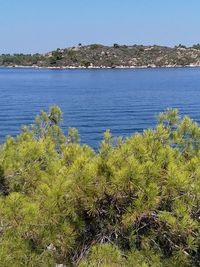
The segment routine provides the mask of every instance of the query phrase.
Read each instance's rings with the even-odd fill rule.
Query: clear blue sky
[[[0,0],[0,53],[9,53],[22,52],[26,53],[45,52],[54,49],[77,45],[79,43],[87,44],[91,43],[114,44],[112,43],[129,44],[149,44],[174,45],[180,43],[188,45],[195,43],[200,42],[200,0],[70,0]]]

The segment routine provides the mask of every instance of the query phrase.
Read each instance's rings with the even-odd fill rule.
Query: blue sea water
[[[0,68],[0,142],[4,141],[7,135],[15,136],[19,133],[22,125],[31,124],[40,110],[47,110],[52,104],[56,104],[60,106],[64,114],[64,119],[62,125],[63,130],[66,132],[68,127],[76,127],[79,131],[82,143],[86,143],[97,148],[105,130],[109,128],[114,136],[129,136],[135,132],[140,132],[149,127],[154,127],[156,124],[156,118],[159,112],[164,111],[167,107],[178,108],[181,115],[188,115],[200,123],[200,68],[172,68],[150,69],[107,69],[61,70],[39,69],[23,69],[11,68],[13,69]]]

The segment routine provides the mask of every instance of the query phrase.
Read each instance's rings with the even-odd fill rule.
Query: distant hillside
[[[155,45],[151,46],[136,45],[130,46],[114,44],[112,47],[105,46],[98,44],[83,46],[80,44],[76,47],[60,49],[44,54],[36,54],[32,55],[16,54],[12,55],[8,54],[2,54],[0,57],[0,66],[21,66],[44,67],[87,67],[109,67],[113,68],[118,67],[165,67],[188,66],[200,66],[200,44],[188,48],[182,45],[177,46],[173,48]]]

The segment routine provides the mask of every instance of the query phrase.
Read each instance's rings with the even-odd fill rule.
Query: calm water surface
[[[0,143],[4,140],[6,135],[15,135],[19,133],[22,124],[28,124],[32,123],[36,114],[42,109],[47,109],[50,105],[55,104],[59,105],[64,113],[64,119],[62,127],[66,132],[68,127],[76,127],[79,131],[82,143],[86,143],[92,145],[95,149],[102,138],[104,131],[109,128],[114,136],[122,135],[127,136],[137,131],[141,132],[145,128],[155,126],[157,114],[169,107],[177,107],[182,115],[188,115],[200,123],[200,68],[152,69],[124,70],[124,69],[90,70],[58,70],[36,69],[6,69],[2,68],[0,71]]]

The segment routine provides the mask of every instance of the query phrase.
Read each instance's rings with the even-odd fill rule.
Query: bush
[[[119,48],[120,46],[118,44],[114,43],[113,46],[115,48]]]
[[[68,266],[128,266],[167,266],[200,266],[200,213],[199,209],[200,197],[200,129],[196,123],[187,117],[180,119],[177,110],[168,110],[159,116],[158,124],[155,129],[147,129],[141,134],[134,134],[131,138],[113,140],[111,133],[107,131],[97,152],[86,145],[80,145],[77,130],[71,129],[66,137],[59,126],[62,119],[62,111],[54,105],[48,112],[41,112],[32,126],[24,127],[21,134],[15,138],[9,137],[1,147],[0,162],[1,189],[0,204],[1,229],[0,241],[0,261],[6,266],[55,266],[55,264],[64,264]]]
[[[91,62],[90,61],[86,59],[82,59],[80,63],[81,65],[82,66],[88,68],[91,64]]]
[[[195,45],[194,44],[192,48],[199,50],[200,50],[200,44],[199,43]]]
[[[91,43],[90,48],[94,50],[99,48],[104,47],[100,44],[92,44]]]
[[[58,61],[62,59],[62,52],[58,49],[55,51],[53,51],[51,57],[50,56],[49,61],[50,65],[55,65],[57,62]]]
[[[177,48],[182,48],[186,49],[187,47],[184,45],[180,44],[174,47]]]

